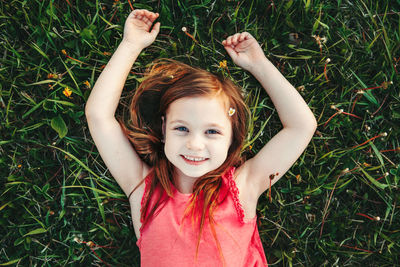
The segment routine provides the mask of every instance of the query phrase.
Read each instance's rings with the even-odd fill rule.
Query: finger
[[[224,41],[222,42],[224,46],[227,45],[228,38],[224,39],[226,40],[222,40]]]
[[[237,54],[236,52],[232,47],[228,46],[224,46],[224,47],[229,55],[232,59],[233,60],[235,60],[237,58]]]
[[[149,19],[151,22],[155,22],[153,21],[156,20],[159,15],[157,14],[159,13],[151,13]]]
[[[142,21],[143,21],[150,26],[152,25],[152,23],[148,18],[144,16],[142,19]]]
[[[144,10],[143,15],[144,17],[149,18],[151,17],[151,12],[147,11],[149,10]]]
[[[153,22],[159,17],[159,13],[155,13],[157,14],[154,14],[154,16],[151,21]]]
[[[235,46],[238,42],[238,37],[240,37],[240,33],[236,33],[233,37],[232,42]]]
[[[239,42],[243,41],[246,37],[248,33],[245,32],[241,34],[238,40]]]
[[[250,33],[246,32],[245,39],[248,40],[254,38]]]
[[[232,37],[234,36],[229,36],[227,39],[227,45],[231,45],[232,43]]]
[[[133,14],[137,16],[142,14],[142,11],[139,9],[135,9],[137,10],[132,11]]]
[[[160,22],[157,22],[153,27],[152,32],[151,30],[151,34],[154,36],[157,36],[160,30]]]
[[[154,21],[155,17],[156,19],[156,14],[147,10],[146,9],[145,14],[146,16],[149,20]]]

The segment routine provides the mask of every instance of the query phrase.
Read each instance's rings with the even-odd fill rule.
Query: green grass
[[[161,1],[132,2],[133,8],[144,8],[160,13],[161,31],[156,41],[141,53],[128,78],[117,113],[122,116],[129,101],[128,95],[138,85],[147,64],[159,57],[173,58],[218,73],[224,73],[245,89],[254,118],[245,153],[251,157],[282,128],[277,112],[265,91],[251,74],[234,65],[221,44],[222,39],[237,32],[248,31],[258,40],[268,57],[300,92],[318,120],[318,129],[306,150],[279,182],[273,187],[271,204],[266,193],[259,200],[259,230],[269,264],[275,266],[400,266],[399,122],[400,116],[399,74],[400,68],[400,1],[324,1],[320,0],[288,1]],[[81,266],[90,264],[104,266],[138,266],[140,258],[132,225],[127,198],[105,167],[91,138],[85,119],[84,108],[92,86],[121,40],[125,19],[131,9],[128,1],[113,2],[87,1],[12,1],[0,1],[0,107],[1,117],[0,162],[1,180],[0,203],[0,266]],[[378,86],[391,81],[388,86],[366,91],[352,108],[359,89]],[[184,25],[196,39],[197,44],[180,30]],[[320,49],[313,35],[326,38]],[[338,111],[331,109],[332,104],[345,112],[328,119]],[[62,94],[67,86],[72,92],[71,99]],[[228,70],[219,68],[221,60],[227,60]],[[90,247],[74,238],[101,246]],[[387,134],[357,147],[383,132]],[[380,220],[372,220],[363,215],[371,217],[380,216]],[[326,67],[326,76],[324,70],[327,58],[332,60]],[[353,113],[357,118],[344,113]]]

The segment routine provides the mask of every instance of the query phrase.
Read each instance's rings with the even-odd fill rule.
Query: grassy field
[[[161,31],[156,41],[142,52],[128,77],[117,112],[122,117],[129,102],[129,95],[141,81],[146,65],[156,58],[168,57],[228,76],[245,90],[254,117],[244,153],[250,158],[282,128],[276,109],[260,84],[247,72],[235,66],[221,44],[222,39],[237,32],[248,31],[258,40],[270,60],[300,92],[318,120],[318,128],[309,146],[287,173],[272,189],[270,202],[268,190],[260,199],[258,207],[259,231],[270,266],[400,266],[400,204],[399,181],[400,90],[398,86],[400,66],[400,1],[344,1],[303,0],[295,1],[262,0],[233,1],[86,1],[13,0],[0,2],[0,110],[1,114],[0,161],[1,180],[0,203],[0,266],[139,266],[140,258],[132,225],[127,198],[106,168],[91,138],[84,113],[85,103],[98,76],[121,40],[125,19],[132,9],[146,9],[160,13]],[[182,31],[185,26],[188,34]]]

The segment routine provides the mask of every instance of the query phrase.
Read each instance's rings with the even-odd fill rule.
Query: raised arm
[[[275,106],[284,129],[279,132],[251,159],[247,161],[238,170],[240,174],[239,183],[243,183],[247,186],[249,195],[254,196],[257,198],[270,186],[270,175],[273,175],[271,185],[277,182],[295,162],[305,149],[309,143],[317,127],[317,122],[312,112],[299,93],[273,65],[265,56],[261,48],[253,36],[246,32],[233,35],[222,42],[226,50],[236,64],[252,73],[264,88]]]
[[[146,10],[136,10],[131,12],[126,21],[124,29],[124,36],[122,41],[106,66],[100,75],[93,88],[85,108],[86,116],[93,118],[103,118],[113,119],[126,79],[133,64],[143,49],[151,44],[155,40],[160,28],[159,22],[154,25],[153,30],[149,32],[151,25],[158,16],[158,13],[155,14]]]
[[[94,87],[86,104],[85,111],[89,129],[92,137],[101,156],[107,167],[127,196],[142,178],[148,167],[139,157],[127,138],[123,133],[121,128],[118,122],[115,118],[115,112],[128,74],[133,64],[141,51],[155,40],[160,28],[160,23],[155,24],[152,31],[149,31],[151,26],[158,15],[146,10],[136,10],[131,12],[126,21],[124,29],[124,35],[123,39],[110,60],[100,75]]]

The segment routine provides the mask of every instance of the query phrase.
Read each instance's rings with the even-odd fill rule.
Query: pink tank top
[[[200,242],[197,261],[195,261],[196,248],[198,231],[192,228],[191,217],[185,219],[181,228],[181,219],[192,194],[181,194],[171,183],[174,198],[169,197],[161,186],[158,185],[150,199],[150,207],[154,206],[156,199],[156,195],[161,194],[167,199],[165,205],[161,204],[162,208],[155,211],[155,216],[149,221],[145,227],[140,229],[140,237],[137,241],[141,256],[141,266],[173,267],[188,266],[224,266],[207,219],[205,223]],[[244,213],[239,200],[239,192],[233,177],[235,167],[231,167],[222,177],[223,181],[219,197],[220,205],[215,209],[213,214],[215,231],[225,260],[225,266],[251,267],[256,266],[268,266],[263,247],[259,235],[257,224],[257,216],[249,220],[244,220]],[[150,187],[152,171],[145,179],[145,192],[142,198],[141,205],[143,209],[146,193]]]

